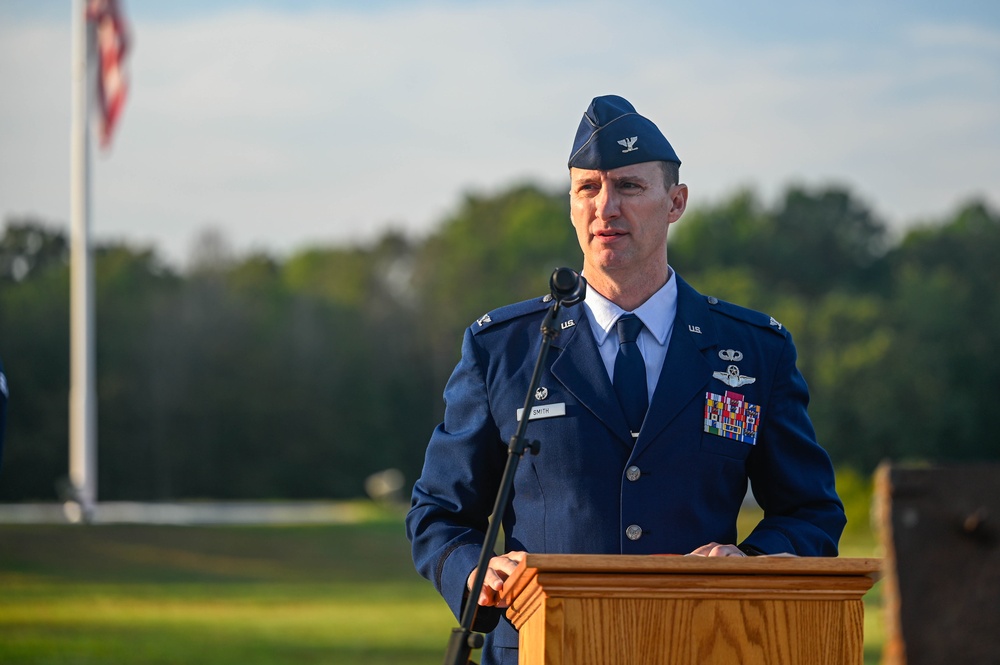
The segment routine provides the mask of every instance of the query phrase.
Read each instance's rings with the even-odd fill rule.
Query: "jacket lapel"
[[[691,400],[703,398],[705,389],[712,375],[712,369],[704,354],[705,350],[716,346],[715,332],[710,325],[712,321],[705,298],[675,274],[678,280],[678,306],[667,354],[639,437],[636,443],[636,454],[659,435]]]
[[[586,312],[581,308],[575,311],[575,325],[563,331],[552,343],[552,349],[560,349],[551,366],[552,374],[577,400],[582,406],[591,412],[630,447],[632,443],[627,424],[598,350]],[[560,320],[573,317],[559,316]]]

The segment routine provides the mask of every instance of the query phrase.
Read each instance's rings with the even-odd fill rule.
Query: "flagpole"
[[[90,172],[89,105],[91,84],[89,64],[92,47],[92,31],[86,17],[86,0],[71,0],[72,13],[70,180],[71,255],[70,394],[69,468],[73,495],[66,512],[72,521],[93,521],[97,494],[96,403],[94,301],[94,281],[90,237]]]

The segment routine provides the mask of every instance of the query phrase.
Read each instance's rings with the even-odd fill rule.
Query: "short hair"
[[[679,163],[668,161],[659,161],[664,177],[665,188],[668,190],[674,185],[679,183]]]

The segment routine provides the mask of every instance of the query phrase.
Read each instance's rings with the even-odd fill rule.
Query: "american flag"
[[[128,88],[128,84],[124,69],[124,59],[128,51],[129,43],[128,29],[121,12],[118,0],[88,0],[87,9],[87,19],[95,25],[98,57],[98,101],[101,112],[101,125],[100,138],[102,147],[106,147],[110,144],[111,136],[124,104]]]

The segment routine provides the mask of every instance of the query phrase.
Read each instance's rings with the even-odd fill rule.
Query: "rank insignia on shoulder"
[[[775,327],[779,330],[781,330],[783,326],[780,322],[778,322],[773,316],[771,317],[770,318],[770,325]]]
[[[489,314],[484,314],[481,318],[477,319],[476,323],[481,327],[486,323],[490,323],[491,322],[491,318]]]
[[[713,373],[713,377],[721,381],[731,387],[739,387],[751,384],[755,382],[756,378],[741,374],[737,365],[729,365],[725,372],[717,371]]]
[[[704,422],[704,432],[746,443],[751,445],[755,445],[760,416],[760,406],[746,402],[744,396],[727,390],[723,395],[710,392],[706,393],[706,400]]]

